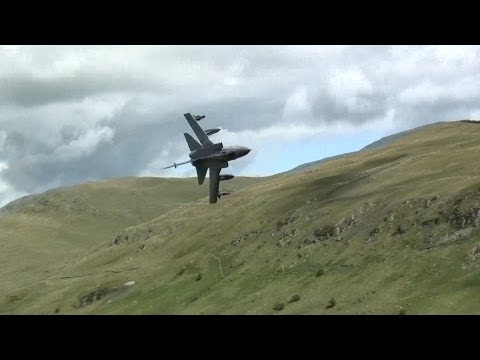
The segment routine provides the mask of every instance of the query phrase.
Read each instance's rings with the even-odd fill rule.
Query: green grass
[[[0,293],[5,294],[48,277],[82,258],[84,253],[94,245],[109,243],[124,228],[142,223],[169,211],[182,203],[193,204],[207,204],[208,189],[197,185],[196,179],[148,178],[116,178],[59,189],[21,199],[5,206],[0,213],[0,261],[2,265],[0,272]],[[240,188],[256,180],[249,178],[235,178],[230,183],[230,189]]]
[[[261,179],[235,179],[227,184],[238,190],[215,205],[207,205],[207,188],[195,185],[195,179],[115,179],[62,190],[64,197],[56,198],[55,192],[43,195],[51,201],[41,213],[18,210],[0,219],[3,253],[6,266],[2,266],[0,312],[6,313],[133,314],[397,314],[450,314],[480,313],[480,254],[475,257],[468,254],[476,246],[480,246],[480,188],[480,125],[472,123],[450,122],[420,129],[398,139],[385,148],[364,151],[296,173],[288,173]],[[54,205],[76,197],[82,198],[82,208],[70,215]],[[80,308],[81,299],[98,292],[106,295]],[[288,303],[292,295],[300,295],[300,300]],[[22,249],[30,250],[21,263]],[[112,246],[112,241],[118,234],[120,243]],[[284,309],[273,310],[276,304],[284,304]],[[124,286],[127,281],[136,281],[133,286]]]

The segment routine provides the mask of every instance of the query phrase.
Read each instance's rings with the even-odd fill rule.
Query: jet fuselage
[[[231,146],[233,147],[228,147],[217,150],[213,150],[210,154],[206,155],[201,156],[197,150],[190,152],[189,156],[193,160],[192,163],[193,166],[209,167],[213,167],[218,165],[220,168],[223,163],[245,156],[252,150],[248,148],[243,146]]]

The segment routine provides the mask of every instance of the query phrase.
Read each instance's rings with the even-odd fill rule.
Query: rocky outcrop
[[[328,240],[331,237],[335,234],[335,226],[331,225],[323,225],[313,231],[313,234],[317,240],[322,241]]]
[[[78,299],[79,301],[77,305],[74,305],[75,308],[82,308],[102,299],[108,295],[111,294],[118,292],[118,289],[114,288],[108,288],[105,287],[98,289],[88,293],[88,294],[82,296]]]
[[[153,235],[152,229],[148,229],[135,227],[131,227],[125,229],[121,232],[112,240],[110,245],[119,245],[128,241],[145,241],[149,240],[153,236],[158,236],[158,234]],[[139,246],[138,250],[143,251],[146,246],[144,242],[143,244]]]
[[[478,246],[476,246],[468,252],[468,258],[473,261],[474,261],[478,258],[480,258],[480,246],[476,245]]]
[[[112,241],[111,245],[118,245],[129,240],[128,234],[125,232],[121,232],[123,233],[118,234]]]
[[[259,230],[256,230],[249,233],[243,234],[237,237],[233,240],[231,241],[231,245],[234,246],[238,245],[239,244],[248,238],[257,236],[260,232]]]
[[[285,217],[285,218],[278,221],[276,225],[277,225],[277,230],[281,229],[282,227],[291,223],[297,219],[298,219],[298,216],[294,216],[293,214],[290,214]]]
[[[280,247],[282,247],[286,245],[289,245],[291,242],[290,238],[293,236],[294,236],[300,231],[296,228],[294,229],[290,229],[283,232],[280,237],[276,245]]]
[[[461,210],[459,207],[454,207],[452,214],[448,216],[448,220],[453,227],[457,229],[462,229],[469,226],[478,226],[480,223],[480,208],[473,208]]]

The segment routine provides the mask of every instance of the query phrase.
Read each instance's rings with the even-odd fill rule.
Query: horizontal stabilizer
[[[202,148],[202,145],[195,140],[190,134],[186,133],[184,133],[184,135],[190,150],[193,151]]]

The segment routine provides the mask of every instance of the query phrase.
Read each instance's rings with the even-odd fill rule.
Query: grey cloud
[[[229,45],[223,46],[213,46],[198,45],[194,46],[177,46],[169,49],[159,48],[150,55],[157,56],[168,57],[175,60],[191,60],[197,62],[209,63],[221,68],[227,68],[233,64],[240,62],[245,65],[245,75],[252,75],[261,71],[280,68],[290,69],[299,66],[298,57],[285,47],[259,45],[241,46],[233,46]]]
[[[29,138],[27,137],[19,131],[15,130],[7,134],[4,143],[2,151],[1,158],[12,161],[17,161],[30,154],[39,153],[47,153],[49,150],[48,146],[42,142],[36,139]]]
[[[362,124],[386,114],[389,108],[388,95],[377,91],[369,95],[358,95],[354,97],[354,106],[349,106],[344,98],[340,101],[333,99],[329,94],[325,93],[319,95],[312,99],[312,109],[314,117],[314,122],[322,121],[328,123],[340,121],[346,121],[358,125]]]
[[[203,106],[198,108],[198,112],[202,114],[208,114],[208,117],[203,121],[206,126],[216,127],[219,126],[226,128],[231,131],[238,131],[244,129],[253,129],[263,127],[280,122],[282,118],[283,107],[286,100],[279,98],[266,99],[248,98],[235,98],[224,101],[208,103]],[[184,123],[183,127],[188,130]]]
[[[145,168],[147,164],[161,152],[166,140],[178,134],[177,127],[173,122],[160,124],[150,123],[138,127],[132,126],[124,126],[120,123],[118,127],[113,127],[114,137],[113,142],[99,142],[93,151],[82,156],[70,158],[65,158],[62,153],[54,153],[55,148],[46,148],[43,143],[30,144],[26,149],[24,140],[20,137],[13,137],[11,142],[16,141],[16,152],[11,152],[12,157],[6,157],[12,165],[1,173],[3,179],[14,185],[19,191],[32,192],[40,191],[51,183],[66,185],[72,184],[90,179],[96,179],[114,176],[128,176],[135,175]],[[77,136],[70,129],[65,132],[64,143],[71,143]]]
[[[54,78],[40,77],[29,74],[18,74],[6,77],[0,78],[0,103],[17,105],[24,107],[31,107],[58,102],[72,101],[76,101],[103,93],[116,92],[154,91],[159,92],[165,91],[165,87],[147,82],[143,79],[123,74],[82,73],[78,73],[73,76],[56,77]]]

